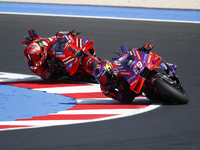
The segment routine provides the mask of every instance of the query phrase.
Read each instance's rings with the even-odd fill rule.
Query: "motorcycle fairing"
[[[76,72],[80,63],[80,58],[81,60],[82,55],[89,51],[89,49],[93,47],[94,43],[94,42],[87,38],[82,39],[82,38],[73,37],[73,36],[67,34],[65,35],[64,36],[65,42],[61,41],[59,41],[52,46],[51,50],[52,54],[51,52],[52,57],[56,57],[61,60],[64,64],[65,65],[66,71],[70,73],[70,74],[68,75],[73,76]]]
[[[40,39],[41,38],[34,29],[30,29],[32,30],[28,30],[29,36],[34,39]]]
[[[136,93],[137,94],[140,92],[145,80],[145,78],[144,77],[140,75],[144,70],[144,68],[148,68],[150,70],[154,69],[158,64],[161,60],[161,57],[160,57],[154,53],[149,53],[151,54],[140,52],[139,50],[135,49],[130,50],[127,54],[127,52],[127,48],[124,46],[121,47],[122,50],[122,56],[117,60],[114,61],[118,61],[122,64],[121,65],[119,68],[120,75],[124,76],[129,84],[130,85],[130,89]],[[124,54],[126,54],[127,55],[123,55]]]

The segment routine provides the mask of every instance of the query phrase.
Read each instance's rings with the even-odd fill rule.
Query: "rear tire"
[[[159,94],[160,95],[164,98],[168,100],[171,100],[177,102],[179,104],[187,104],[189,101],[189,99],[187,95],[183,89],[177,88],[181,86],[175,85],[177,86],[174,86],[168,83],[162,79],[160,78],[156,78],[154,82],[154,86],[156,87],[156,90]]]

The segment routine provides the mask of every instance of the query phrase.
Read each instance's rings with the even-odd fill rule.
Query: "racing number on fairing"
[[[143,66],[142,62],[140,61],[138,61],[136,65],[133,67],[133,71],[135,74],[136,76],[138,74],[140,70]]]

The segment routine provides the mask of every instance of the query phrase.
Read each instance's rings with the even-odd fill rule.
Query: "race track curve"
[[[146,43],[150,43],[154,45],[154,52],[161,56],[166,60],[178,66],[177,73],[191,101],[186,105],[163,105],[152,111],[128,117],[104,121],[89,123],[70,125],[20,130],[0,131],[0,145],[1,149],[34,149],[63,150],[67,149],[72,150],[85,149],[89,150],[108,149],[112,150],[124,149],[200,149],[200,118],[199,120],[200,113],[199,109],[200,105],[199,100],[200,95],[199,91],[200,83],[199,79],[200,71],[199,67],[200,59],[199,41],[200,37],[200,24],[186,23],[161,22],[145,21],[97,19],[58,17],[36,16],[12,15],[8,15],[0,14],[0,72],[6,72],[28,74],[32,75],[27,66],[23,53],[24,48],[20,44],[29,29],[35,29],[41,37],[47,37],[52,35],[59,31],[77,29],[83,32],[79,37],[88,37],[95,41],[95,46],[98,56],[104,59],[110,59],[115,55],[114,51],[120,51],[119,45],[125,44],[130,48],[142,46]]]

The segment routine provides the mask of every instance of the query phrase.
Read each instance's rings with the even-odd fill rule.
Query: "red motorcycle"
[[[71,34],[74,30],[70,31],[72,32],[58,32],[63,34],[61,39],[55,41],[48,50],[48,57],[52,58],[51,59],[50,61],[52,64],[52,59],[57,65],[58,63],[60,73],[62,76],[66,76],[71,77],[78,79],[84,79],[89,80],[94,79],[93,74],[93,69],[95,65],[99,62],[100,62],[100,58],[96,58],[95,50],[93,46],[94,42],[88,38],[80,38],[76,37],[77,35],[81,33],[82,32],[76,32],[76,36]],[[35,40],[42,39],[37,33],[34,29],[28,31],[29,35],[30,36],[26,36],[26,41],[21,42],[23,46],[28,46],[31,42]],[[51,36],[53,37],[46,38],[44,39],[51,41],[55,38],[57,37],[55,36]]]

